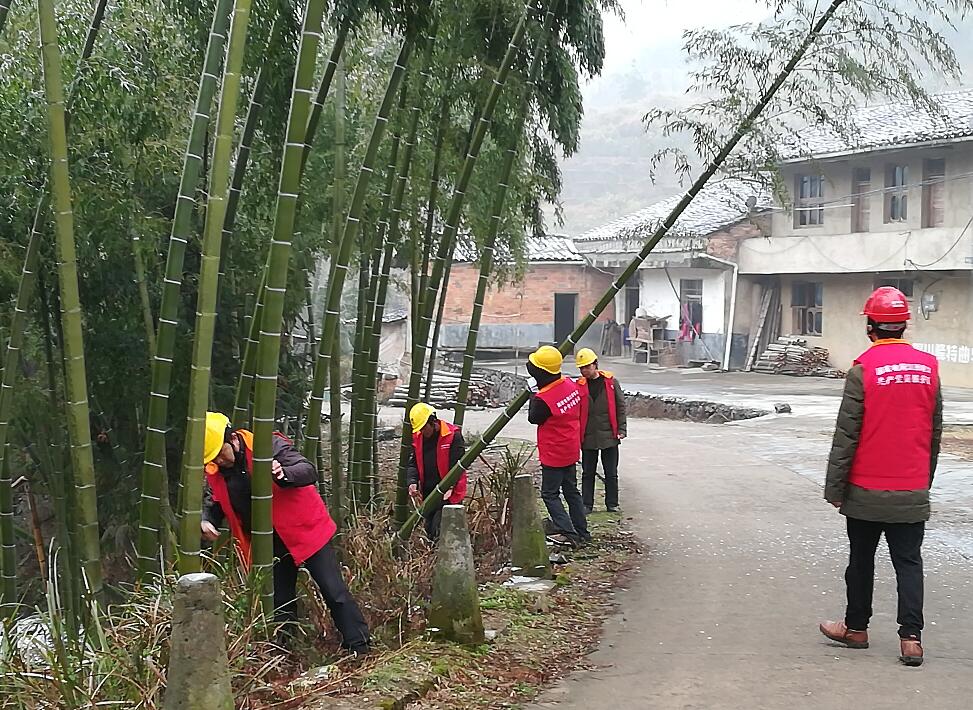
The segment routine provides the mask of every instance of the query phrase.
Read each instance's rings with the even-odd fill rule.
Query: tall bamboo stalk
[[[340,304],[352,248],[359,234],[362,215],[370,181],[377,161],[378,151],[387,128],[390,114],[413,49],[414,37],[410,31],[403,40],[399,54],[395,61],[369,142],[358,178],[353,199],[338,248],[334,275],[329,284],[327,300],[322,330],[321,344],[317,359],[303,445],[305,455],[313,461],[320,443],[321,401],[330,366],[332,343],[338,332]]]
[[[428,399],[431,391],[435,370],[437,352],[445,306],[452,266],[453,256],[456,244],[454,240],[450,246],[446,259],[441,283],[438,291],[436,311],[433,333],[429,343],[427,358],[427,374],[424,392],[424,397]]]
[[[231,420],[234,427],[244,427],[249,421],[252,390],[254,377],[256,372],[260,325],[262,318],[265,293],[266,269],[265,265],[258,288],[254,309],[248,323],[240,376],[238,380]]]
[[[517,158],[519,145],[526,130],[530,109],[541,67],[541,59],[544,55],[540,48],[553,42],[553,38],[541,35],[538,39],[538,51],[533,55],[518,115],[519,125],[514,131],[510,143],[506,148],[493,204],[487,237],[480,254],[480,268],[470,321],[467,342],[464,352],[461,375],[453,421],[456,426],[463,427],[479,330],[486,295],[492,270],[496,243],[498,238],[507,196]]]
[[[168,494],[166,459],[166,433],[168,429],[168,411],[173,359],[175,349],[186,246],[191,236],[193,211],[196,205],[196,193],[200,180],[206,136],[211,117],[210,112],[217,86],[217,78],[223,55],[232,4],[232,0],[218,0],[215,8],[190,129],[170,237],[158,321],[156,344],[151,366],[151,388],[148,405],[142,475],[139,531],[136,549],[140,575],[158,568],[158,559],[161,497]]]
[[[75,486],[75,505],[78,518],[79,552],[88,590],[94,600],[100,600],[102,589],[102,575],[95,472],[91,445],[82,317],[79,291],[68,153],[65,98],[57,33],[57,24],[53,0],[38,0],[38,19],[48,121],[51,174],[52,201],[57,246],[61,317],[64,339],[66,413]]]
[[[558,347],[563,354],[570,351],[597,319],[677,221],[707,183],[720,169],[733,151],[749,131],[783,85],[792,74],[804,56],[846,0],[832,0],[831,4],[815,23],[791,58],[745,118],[738,124],[734,133],[665,219],[656,229],[652,236],[577,327]],[[442,494],[455,485],[461,475],[499,434],[529,399],[529,392],[525,390],[519,394],[495,420],[426,498],[420,508],[399,528],[398,537],[403,540],[408,539],[423,514],[427,514],[442,501]]]
[[[208,406],[222,236],[229,185],[233,132],[240,90],[240,77],[246,46],[250,18],[251,0],[236,0],[234,5],[219,101],[207,208],[202,243],[192,367],[189,386],[189,399],[181,475],[183,506],[180,519],[179,570],[182,575],[199,571],[200,524],[203,470],[202,455],[206,413]],[[158,345],[163,348],[161,334]]]
[[[341,335],[339,330],[331,345],[331,355],[328,374],[329,390],[330,436],[330,459],[332,494],[331,507],[334,518],[341,529],[345,523],[343,467],[341,457],[342,444],[341,407]],[[335,112],[335,169],[333,191],[332,232],[334,243],[331,259],[329,282],[333,277],[338,256],[338,235],[343,221],[344,183],[346,172],[346,149],[345,126],[346,96],[346,76],[343,58],[339,58],[336,77]],[[323,348],[328,346],[322,342],[318,347]]]
[[[264,305],[261,321],[254,405],[254,440],[252,484],[252,564],[256,574],[265,573],[261,598],[264,612],[269,615],[273,609],[273,576],[269,572],[273,565],[272,485],[273,433],[275,429],[276,399],[282,323],[289,264],[300,190],[301,173],[317,53],[321,36],[326,0],[310,0],[306,8],[290,105],[290,112],[278,191],[274,232],[267,264],[264,293]]]
[[[47,220],[50,204],[50,196],[45,185],[38,201],[26,247],[22,271],[10,324],[3,362],[4,367],[0,384],[0,460],[6,457],[9,427],[13,406],[12,392],[19,369],[20,351],[22,346],[27,314],[37,281],[41,245],[43,237],[42,231]],[[75,98],[79,79],[93,51],[96,39],[101,27],[106,8],[107,0],[98,0],[93,10],[80,56],[78,68],[67,99],[67,109],[71,107]],[[67,110],[64,121],[67,127],[70,123],[70,114]],[[0,479],[0,497],[4,496],[4,482]],[[0,515],[4,512],[0,507]]]
[[[524,40],[529,18],[537,8],[533,3],[526,8],[516,27],[483,107],[474,119],[475,124],[461,171],[455,185],[446,218],[444,231],[429,280],[429,287],[438,290],[443,277],[445,262],[453,241],[455,241],[474,168],[488,128],[511,68]],[[424,298],[413,340],[413,352],[406,412],[418,401],[422,378],[426,341],[429,336],[436,303],[434,298]],[[402,525],[408,506],[407,465],[411,449],[411,435],[407,427],[403,427],[400,452],[396,501],[396,523]],[[547,11],[545,21],[545,33],[549,33],[554,17],[552,9]]]
[[[317,130],[324,104],[330,92],[330,88],[341,66],[343,85],[345,80],[343,73],[343,52],[352,21],[350,17],[346,17],[341,20],[336,36],[334,44],[316,93],[308,119],[305,135],[306,143],[302,159],[301,174],[303,174]]]
[[[15,612],[15,606],[17,602],[17,566],[13,507],[9,451],[0,464],[0,622],[13,616]]]
[[[132,238],[132,244],[136,284],[138,289],[143,319],[149,351],[150,359],[155,351],[155,327],[150,298],[146,278],[144,261],[141,249],[141,241],[137,232],[133,231]]]

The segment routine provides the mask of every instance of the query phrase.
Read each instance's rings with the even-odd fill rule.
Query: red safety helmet
[[[911,315],[907,298],[900,290],[890,286],[884,286],[875,290],[867,300],[861,314],[878,323],[904,323],[910,319]]]

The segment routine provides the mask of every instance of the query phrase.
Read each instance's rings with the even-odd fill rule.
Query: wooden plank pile
[[[783,336],[768,345],[753,367],[754,371],[776,374],[782,374],[798,376],[812,376],[836,378],[843,378],[846,374],[830,365],[828,349],[817,347],[808,347],[806,339],[794,336]]]
[[[430,397],[424,400],[435,407],[445,409],[451,409],[455,407],[461,378],[458,374],[444,371],[435,371],[433,375]],[[467,400],[467,406],[471,408],[478,407],[495,407],[500,405],[493,393],[489,383],[484,376],[473,373],[471,377]],[[394,407],[405,407],[408,399],[408,383],[406,382],[395,389],[387,404]],[[425,380],[421,392],[425,391]]]

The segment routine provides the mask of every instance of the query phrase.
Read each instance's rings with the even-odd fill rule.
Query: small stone
[[[793,412],[790,405],[786,403],[776,403],[775,406],[775,412],[778,414],[789,414]]]

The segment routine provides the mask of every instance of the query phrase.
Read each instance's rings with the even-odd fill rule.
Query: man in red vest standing
[[[295,619],[296,584],[300,565],[306,569],[319,588],[342,640],[343,647],[360,654],[369,652],[369,630],[360,610],[347,587],[331,541],[337,528],[316,488],[317,474],[314,465],[298,452],[285,436],[274,433],[272,471],[273,478],[272,507],[274,556],[273,579],[276,620],[285,624],[283,628],[285,642]],[[233,429],[228,418],[221,413],[207,412],[203,457],[206,475],[200,532],[205,540],[214,541],[219,536],[218,528],[226,520],[246,566],[250,564],[251,534],[251,474],[253,467],[253,433],[243,429]]]
[[[852,648],[867,648],[874,582],[874,557],[881,536],[884,532],[897,578],[900,661],[908,666],[920,666],[924,660],[922,643],[924,582],[921,549],[926,521],[930,518],[929,492],[938,460],[942,431],[942,400],[937,358],[918,350],[902,339],[910,313],[907,298],[894,287],[880,287],[870,296],[863,309],[872,346],[856,360],[847,377],[828,466],[824,498],[846,516],[851,558],[846,571],[847,605],[844,621],[821,623],[820,630],[828,638]]]
[[[431,494],[436,487],[465,453],[465,444],[460,428],[439,419],[436,410],[427,403],[420,402],[413,406],[409,413],[413,447],[411,457],[407,468],[410,494],[414,499],[421,501]],[[457,505],[463,502],[467,489],[467,476],[465,470],[454,487],[444,493],[441,505],[425,517],[425,530],[430,540],[436,541],[439,536],[443,507],[448,504]]]
[[[611,373],[599,370],[597,355],[591,349],[583,348],[577,354],[575,360],[582,376],[576,381],[582,392],[582,411],[581,420],[582,442],[582,496],[587,514],[593,512],[595,479],[600,454],[604,475],[606,508],[610,512],[618,512],[618,469],[620,441],[627,436],[627,422],[624,393],[617,379]]]
[[[543,346],[529,356],[527,370],[537,385],[531,385],[532,393],[528,414],[529,422],[538,426],[537,435],[538,452],[542,467],[542,482],[541,495],[555,530],[552,541],[562,544],[576,544],[590,541],[583,501],[577,487],[576,465],[580,456],[582,396],[579,386],[572,380],[561,375],[561,368],[563,360],[561,353],[553,346]],[[567,513],[561,501],[562,492],[568,507]]]

